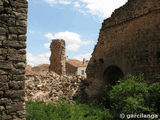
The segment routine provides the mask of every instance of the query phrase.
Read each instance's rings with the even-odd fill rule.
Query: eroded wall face
[[[50,62],[49,70],[52,71],[56,72],[57,74],[62,75],[66,74],[66,65],[65,50],[65,41],[63,40],[56,39],[54,40],[53,40],[50,46],[51,51]]]
[[[124,75],[130,73],[136,75],[140,73],[144,73],[145,79],[148,81],[154,81],[154,73],[160,73],[160,16],[160,0],[130,0],[127,4],[122,7],[118,9],[112,14],[111,18],[105,20],[103,23],[98,42],[95,48],[91,59],[87,69],[88,81],[92,83],[88,91],[90,95],[94,94],[95,95],[103,91],[102,89],[105,82],[103,77],[104,72],[109,66],[114,65],[121,69]]]
[[[25,119],[25,105],[24,98],[25,94],[24,89],[24,84],[25,76],[24,78],[26,59],[26,38],[27,16],[27,10],[28,4],[26,0],[0,0],[0,119],[5,120],[21,120]]]

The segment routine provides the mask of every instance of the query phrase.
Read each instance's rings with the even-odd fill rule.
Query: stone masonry
[[[160,0],[128,0],[128,3],[127,3],[119,9],[115,10],[111,17],[107,19],[103,22],[99,37],[98,42],[94,49],[91,59],[87,68],[88,81],[90,85],[86,91],[89,96],[95,96],[104,92],[106,84],[107,86],[116,84],[119,78],[121,78],[125,75],[129,73],[136,75],[140,73],[144,73],[145,79],[149,82],[154,82],[154,73],[160,73]]]
[[[50,62],[49,71],[53,71],[60,75],[64,75],[66,72],[65,63],[66,65],[65,50],[65,41],[61,39],[62,40],[56,39],[54,39],[51,44],[50,47],[51,51]]]
[[[28,5],[27,0],[0,0],[0,119],[3,120],[25,120],[25,105],[24,98],[25,94],[24,89],[24,83],[25,79],[24,74],[25,74],[26,54],[26,46],[27,16],[27,11]]]

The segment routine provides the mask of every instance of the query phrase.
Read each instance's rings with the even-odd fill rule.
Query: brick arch
[[[108,85],[115,85],[118,81],[120,79],[124,76],[124,74],[122,70],[120,70],[122,69],[115,65],[109,65],[111,66],[107,67],[103,73],[103,78],[104,82]]]

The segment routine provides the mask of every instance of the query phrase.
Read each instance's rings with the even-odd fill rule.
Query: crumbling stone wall
[[[98,41],[97,45],[96,45],[87,69],[88,82],[90,83],[90,87],[86,91],[90,97],[92,96],[100,94],[104,92],[105,85],[110,85],[108,84],[114,85],[117,80],[128,73],[131,73],[135,75],[140,73],[144,73],[145,78],[149,82],[154,80],[154,73],[160,73],[160,0],[128,0],[128,3],[127,3],[119,9],[115,10],[111,17],[107,19],[103,22]],[[108,82],[113,81],[115,82]]]
[[[24,89],[24,84],[25,76],[24,78],[26,59],[26,37],[27,15],[27,10],[28,4],[26,0],[0,0],[0,119],[5,120],[21,120],[25,119],[25,105],[24,98],[25,94]]]
[[[50,47],[51,51],[50,62],[49,71],[53,71],[60,75],[64,75],[66,72],[65,63],[66,65],[65,50],[65,41],[61,39],[62,40],[56,39],[54,39],[51,44]]]

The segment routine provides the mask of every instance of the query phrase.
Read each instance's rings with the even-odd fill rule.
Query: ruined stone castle
[[[88,82],[90,82],[90,87],[86,90],[89,96],[97,95],[103,92],[104,85],[109,84],[114,85],[118,79],[129,73],[135,74],[144,73],[145,78],[149,81],[154,81],[154,74],[160,72],[160,0],[128,0],[128,3],[115,11],[110,18],[106,19],[103,23],[98,41],[93,53],[87,69]],[[25,105],[24,98],[25,94],[24,89],[25,74],[26,52],[26,38],[27,16],[27,9],[28,5],[27,0],[0,0],[0,119],[5,120],[21,120],[25,119]]]
[[[136,75],[140,73],[144,73],[144,76],[147,81],[154,81],[154,73],[160,73],[160,0],[129,0],[126,4],[120,8],[114,11],[110,18],[107,19],[103,22],[99,37],[98,42],[94,49],[91,59],[87,68],[87,72],[88,82],[90,82],[90,87],[86,90],[89,96],[95,96],[104,92],[105,85],[113,85],[121,78],[125,75],[129,73]]]

